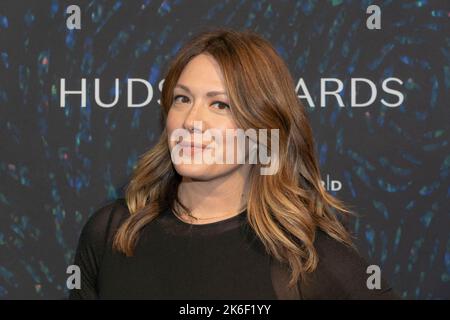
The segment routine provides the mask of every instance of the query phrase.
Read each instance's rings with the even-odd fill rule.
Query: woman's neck
[[[184,176],[178,188],[178,197],[182,203],[191,209],[191,215],[199,219],[197,220],[188,218],[188,222],[201,224],[214,222],[229,218],[242,212],[246,207],[248,191],[248,184],[249,168],[244,165],[228,174],[211,180],[195,180]]]

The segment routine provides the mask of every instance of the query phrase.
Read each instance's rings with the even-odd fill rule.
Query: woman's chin
[[[191,178],[196,179],[210,179],[211,177],[212,169],[210,165],[204,164],[197,164],[191,163],[193,164],[178,164],[174,166],[176,171],[182,176]]]

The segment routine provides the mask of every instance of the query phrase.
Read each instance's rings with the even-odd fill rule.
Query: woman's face
[[[237,155],[238,145],[236,136],[226,139],[226,133],[235,132],[236,126],[231,114],[229,101],[220,68],[214,58],[206,54],[200,54],[193,58],[185,67],[174,89],[172,105],[169,110],[166,126],[169,146],[176,171],[182,176],[198,180],[208,180],[229,174],[242,166],[242,160],[237,163]],[[191,144],[194,140],[207,147],[203,148],[192,148]],[[227,161],[226,154],[231,153],[233,161]],[[221,164],[216,161],[216,156],[223,160]],[[245,145],[244,145],[243,157],[246,158]]]

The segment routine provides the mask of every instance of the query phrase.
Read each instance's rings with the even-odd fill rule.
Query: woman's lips
[[[180,145],[183,148],[190,148],[194,150],[195,149],[200,149],[205,150],[203,149],[207,149],[211,148],[207,145],[200,144],[192,142],[187,141],[183,141],[176,144]]]
[[[198,145],[187,143],[179,143],[183,152],[184,153],[192,156],[196,154],[202,154],[208,149],[207,147],[202,145]]]

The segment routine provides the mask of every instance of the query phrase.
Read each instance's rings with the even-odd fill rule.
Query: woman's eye
[[[230,106],[222,102],[218,101],[217,101],[213,103],[214,104],[212,105],[217,104],[219,105],[218,109],[223,110],[229,109],[230,107]]]
[[[176,101],[179,97],[186,98],[188,97],[182,95],[178,95],[174,97],[174,102],[176,102]]]
[[[220,101],[216,101],[211,104],[213,105],[217,104],[219,106],[215,109],[224,110],[229,109],[230,107],[229,105]],[[173,99],[174,103],[175,101],[176,103],[178,98],[184,98],[188,100],[181,100],[178,102],[183,103],[187,103],[189,102],[189,98],[183,95],[176,95]]]

